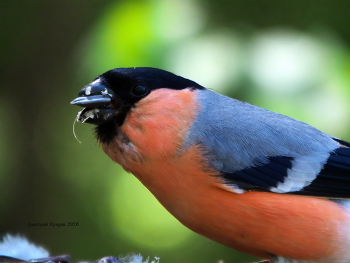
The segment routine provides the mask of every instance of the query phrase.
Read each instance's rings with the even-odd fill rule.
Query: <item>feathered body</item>
[[[282,115],[214,93],[193,82],[167,72],[146,68],[131,69],[117,69],[99,77],[99,86],[107,87],[111,100],[107,103],[106,97],[99,97],[99,104],[103,100],[105,104],[95,108],[108,112],[114,107],[126,109],[122,121],[107,117],[105,122],[97,126],[97,135],[106,154],[126,170],[132,173],[150,190],[163,206],[188,228],[211,239],[236,249],[259,257],[272,258],[276,262],[288,258],[301,262],[350,263],[350,210],[339,201],[328,198],[350,198],[350,149],[347,143],[334,138],[306,124]],[[136,85],[144,85],[150,90],[128,105]],[[131,92],[120,95],[119,89],[125,89],[126,85]],[[80,117],[84,118],[92,109],[88,108]],[[78,105],[89,96],[81,96]],[[139,94],[143,87],[138,86],[136,90]],[[122,103],[115,101],[119,94]],[[176,88],[171,86],[176,81]]]

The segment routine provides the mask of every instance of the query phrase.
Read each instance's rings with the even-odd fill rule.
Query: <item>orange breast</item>
[[[349,229],[350,216],[342,207],[331,201],[316,198],[257,192],[249,192],[242,194],[236,194],[215,186],[216,177],[209,171],[204,172],[201,166],[203,159],[198,156],[198,151],[195,147],[173,162],[171,161],[156,165],[139,166],[133,172],[156,197],[164,207],[186,226],[194,231],[218,242],[224,244],[240,251],[268,259],[272,255],[279,255],[295,259],[325,262],[338,262],[348,251],[350,234]]]
[[[307,197],[257,192],[249,192],[242,194],[233,193],[218,187],[218,180],[217,173],[209,168],[203,154],[203,150],[196,145],[192,146],[186,152],[180,153],[181,145],[199,107],[195,102],[196,92],[191,90],[175,91],[161,89],[153,92],[145,99],[140,101],[120,129],[120,134],[110,145],[102,145],[105,152],[115,161],[119,163],[128,171],[132,172],[155,196],[164,207],[186,226],[196,232],[216,241],[241,251],[268,259],[272,255],[279,255],[295,259],[325,262],[337,262],[345,255],[350,244],[350,216],[344,208],[333,202],[323,199]]]

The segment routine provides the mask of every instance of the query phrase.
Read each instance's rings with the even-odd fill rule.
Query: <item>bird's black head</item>
[[[115,125],[121,126],[130,110],[136,103],[156,89],[165,88],[179,90],[191,87],[194,89],[204,89],[202,86],[192,81],[160,69],[145,67],[139,67],[137,68],[118,68],[108,71],[97,77],[94,81],[83,88],[79,93],[77,98],[71,102],[71,104],[80,106],[85,108],[78,114],[78,121],[97,125],[97,135],[100,140],[107,142],[112,136],[111,132],[115,131]]]

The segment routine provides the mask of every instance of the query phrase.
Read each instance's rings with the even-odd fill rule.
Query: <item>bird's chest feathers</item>
[[[102,143],[102,148],[110,158],[120,164],[124,169],[133,173],[137,176],[138,170],[146,171],[150,169],[153,170],[153,166],[158,165],[159,169],[168,162],[175,160],[181,151],[181,145],[189,130],[199,108],[196,102],[196,91],[189,88],[179,91],[168,89],[159,89],[154,91],[146,97],[138,102],[128,115],[123,125],[118,128],[117,136],[107,145]]]

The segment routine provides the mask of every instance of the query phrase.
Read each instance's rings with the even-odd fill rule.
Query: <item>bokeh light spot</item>
[[[240,39],[235,35],[230,32],[220,31],[203,36],[188,40],[175,48],[168,58],[171,71],[183,76],[199,82],[199,84],[211,89],[218,91],[222,91],[223,87],[236,82],[241,69],[240,61],[241,47]]]
[[[311,86],[320,84],[326,76],[326,72],[327,58],[324,49],[318,40],[307,34],[285,29],[287,30],[273,30],[259,34],[255,38],[252,43],[251,58],[252,56],[250,72],[252,78],[256,85],[274,92],[278,91],[283,92],[293,92],[304,89]]]

